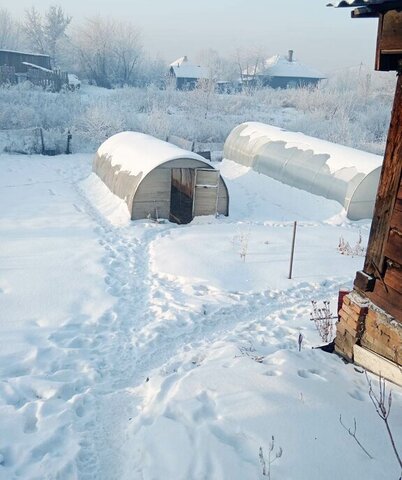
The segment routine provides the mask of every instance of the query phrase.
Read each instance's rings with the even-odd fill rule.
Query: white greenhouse
[[[355,220],[372,218],[377,189],[383,160],[380,156],[318,139],[296,132],[292,132],[276,127],[256,122],[248,122],[235,127],[229,135],[224,146],[224,157],[255,170],[288,185],[337,201],[345,208],[348,218]]]
[[[189,223],[195,216],[220,214],[228,215],[229,201],[228,190],[219,172],[209,162],[199,155],[148,135],[136,132],[121,132],[111,137],[100,146],[93,161],[93,170],[109,188],[112,192],[127,203],[132,219],[157,218],[165,218],[177,223]]]

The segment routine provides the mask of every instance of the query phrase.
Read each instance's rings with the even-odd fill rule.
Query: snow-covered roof
[[[348,218],[356,220],[372,217],[383,157],[330,142],[307,136],[301,133],[288,131],[280,128],[255,122],[248,122],[235,127],[229,135],[224,146],[224,157],[264,174],[291,186],[337,201],[346,209]]]
[[[374,5],[378,5],[390,2],[394,2],[395,4],[395,0],[340,0],[329,3],[327,6],[342,7],[357,7]]]
[[[201,79],[205,79],[209,77],[208,70],[203,67],[186,63],[179,66],[171,66],[171,70],[172,69],[176,78],[188,78]]]
[[[20,62],[23,64],[29,67],[43,71],[49,73],[53,73],[53,71],[44,67],[34,64],[33,64],[29,62]]]
[[[12,50],[6,49],[0,49],[0,52],[25,55],[34,56],[46,57],[50,58],[50,55],[46,54],[35,53],[29,52],[25,52]]]
[[[188,63],[188,57],[186,56],[184,56],[179,58],[170,64],[170,66],[180,66],[184,64],[184,63]]]
[[[345,168],[353,167],[359,172],[367,174],[382,165],[383,157],[370,153],[327,141],[305,135],[303,133],[290,131],[277,127],[257,122],[248,122],[244,124],[245,128],[241,131],[240,135],[250,137],[250,141],[253,142],[260,138],[264,138],[266,142],[271,141],[284,141],[287,149],[294,147],[303,151],[311,150],[316,154],[323,154],[330,155],[326,163],[332,172]]]
[[[97,152],[98,156],[107,156],[112,166],[120,166],[120,171],[126,171],[135,176],[142,175],[142,179],[151,171],[160,165],[169,161],[179,159],[193,159],[198,160],[211,167],[211,164],[198,154],[180,148],[170,143],[158,139],[149,135],[137,132],[126,131],[114,135],[105,141],[99,148]]]
[[[263,65],[256,68],[255,71],[249,72],[242,72],[245,74],[257,75],[273,77],[284,77],[307,78],[321,79],[326,78],[321,72],[311,67],[305,65],[295,60],[289,61],[289,59],[280,55],[274,55],[266,60]]]

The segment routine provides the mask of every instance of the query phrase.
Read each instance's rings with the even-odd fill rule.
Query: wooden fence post
[[[295,242],[297,225],[297,221],[294,221],[293,230],[292,246],[291,251],[290,266],[289,270],[289,274],[288,279],[291,279],[292,277],[293,264],[294,254]]]

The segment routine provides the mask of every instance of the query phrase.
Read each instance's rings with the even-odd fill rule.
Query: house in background
[[[293,50],[289,50],[287,57],[279,55],[275,55],[269,58],[253,69],[243,72],[243,81],[252,85],[259,85],[264,87],[268,86],[272,88],[293,88],[309,86],[316,86],[320,80],[327,78],[322,73],[315,69],[301,63],[294,59]]]
[[[25,74],[28,70],[30,64],[41,67],[46,69],[51,70],[51,59],[50,55],[29,53],[9,50],[0,49],[0,65],[5,65],[9,67],[13,67],[16,74]]]
[[[68,84],[68,80],[67,73],[52,69],[51,59],[50,55],[15,51],[0,49],[0,84],[5,83],[16,83],[23,82],[27,80],[36,85],[55,91],[59,91],[64,85]]]
[[[187,56],[184,56],[171,63],[169,67],[169,76],[175,80],[176,89],[181,90],[191,90],[195,89],[197,85],[200,80],[207,80],[209,77],[209,73],[207,69],[199,65],[194,64],[190,63]]]

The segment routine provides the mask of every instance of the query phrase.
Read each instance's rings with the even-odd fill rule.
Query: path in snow
[[[209,390],[194,395],[195,411],[169,404],[186,380],[223,341],[233,345],[234,358],[246,356],[252,344],[265,359],[264,379],[277,379],[286,374],[280,352],[295,352],[299,328],[307,334],[306,345],[312,344],[310,326],[301,320],[307,318],[311,299],[334,299],[339,286],[347,277],[312,282],[292,283],[282,290],[265,288],[258,292],[231,291],[191,278],[161,272],[154,250],[173,238],[183,241],[188,231],[212,231],[215,227],[198,225],[185,228],[172,225],[141,222],[115,227],[102,215],[88,198],[82,180],[90,171],[87,157],[41,160],[45,172],[30,176],[14,171],[19,182],[8,182],[3,186],[7,191],[37,189],[31,222],[42,227],[32,232],[57,238],[52,204],[60,205],[61,235],[71,242],[78,234],[77,252],[88,245],[83,254],[77,257],[76,269],[83,275],[83,286],[64,284],[65,288],[77,292],[84,287],[89,299],[71,298],[72,307],[63,313],[63,320],[46,325],[33,320],[23,325],[23,334],[29,345],[29,354],[21,358],[18,352],[4,354],[2,365],[4,382],[0,382],[0,397],[10,418],[7,428],[19,431],[1,451],[7,471],[26,479],[50,478],[113,479],[149,478],[163,478],[155,473],[159,466],[149,458],[149,451],[155,450],[161,459],[160,469],[171,465],[161,449],[169,443],[169,437],[150,445],[148,431],[164,435],[158,425],[167,419],[184,435],[183,451],[190,448],[183,465],[173,466],[171,478],[190,478],[191,472],[198,472],[194,478],[226,478],[218,473],[224,465],[233,464],[234,478],[245,478],[255,469],[254,442],[243,444],[247,431],[220,424],[220,399]],[[312,360],[294,357],[294,382],[327,382],[332,369],[317,367]],[[12,239],[19,238],[18,224],[25,226],[28,220],[14,214],[4,218],[1,225]],[[308,227],[337,242],[338,230],[326,226],[325,234],[318,218]],[[104,276],[104,284],[96,287],[96,294],[87,289],[87,272]],[[230,459],[220,464],[213,452],[206,450],[200,433],[205,432],[214,449]],[[354,402],[363,402],[359,384],[348,386],[348,396]],[[70,282],[79,282],[79,275],[72,276],[57,264],[54,281],[66,274]],[[290,221],[277,204],[272,225]],[[259,229],[264,221],[258,205],[249,203]],[[54,248],[55,258],[69,245],[45,241]],[[0,295],[7,295],[11,288],[0,276]],[[235,360],[225,360],[228,376]],[[231,229],[230,218],[223,220],[224,229]],[[14,197],[7,193],[4,198],[11,203]],[[37,303],[47,303],[42,293]],[[101,265],[94,270],[92,262],[99,261]],[[347,260],[353,269],[356,260]],[[266,202],[265,193],[261,192],[262,203]],[[152,397],[144,403],[147,394]]]

